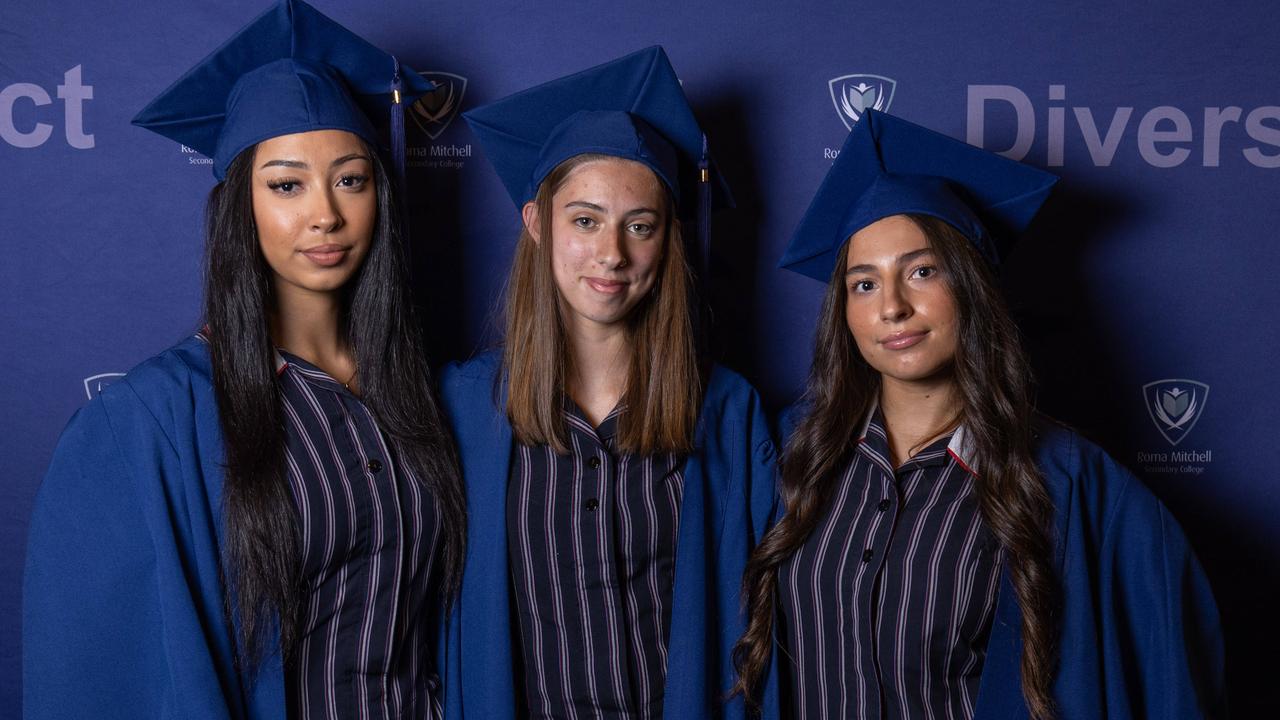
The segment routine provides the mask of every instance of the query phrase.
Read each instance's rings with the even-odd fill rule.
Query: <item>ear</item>
[[[538,207],[535,201],[528,201],[522,208],[522,219],[526,230],[535,243],[540,243],[540,228]]]

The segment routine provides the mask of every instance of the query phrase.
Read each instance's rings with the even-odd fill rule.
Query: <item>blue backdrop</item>
[[[654,43],[665,45],[740,204],[716,217],[712,298],[722,354],[778,405],[792,398],[804,379],[821,288],[811,280],[774,269],[782,248],[858,112],[873,106],[1061,174],[1065,181],[1005,269],[1006,284],[1039,373],[1041,407],[1087,432],[1148,482],[1184,524],[1210,574],[1226,625],[1231,699],[1238,717],[1275,716],[1275,646],[1280,637],[1280,484],[1268,458],[1280,430],[1280,331],[1276,331],[1280,259],[1280,83],[1279,4],[1262,0],[1207,5],[1199,0],[1129,3],[1075,0],[1054,3],[822,2],[803,7],[777,2],[493,3],[316,0],[317,7],[445,85],[409,122],[415,254],[437,360],[466,356],[483,341],[518,228],[515,211],[457,111]],[[135,111],[266,5],[266,0],[0,3],[0,332],[0,456],[7,459],[0,486],[0,716],[16,715],[20,704],[20,589],[29,511],[58,433],[75,408],[133,364],[187,335],[199,325],[202,205],[213,180],[209,164],[196,153],[127,124]]]

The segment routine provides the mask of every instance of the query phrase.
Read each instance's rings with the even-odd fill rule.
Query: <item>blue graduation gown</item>
[[[206,344],[193,337],[139,365],[80,410],[65,429],[37,498],[30,528],[24,586],[23,631],[24,714],[30,718],[178,718],[209,719],[286,717],[282,668],[278,653],[267,658],[252,683],[234,668],[233,629],[224,619],[222,585],[219,574],[223,448]]]
[[[757,392],[738,375],[717,366],[710,375],[696,431],[695,449],[686,462],[673,586],[673,602],[663,716],[670,719],[719,718],[734,720],[747,717],[741,698],[723,702],[735,678],[729,654],[745,626],[740,600],[741,575],[751,550],[767,528],[775,508],[774,446]],[[445,685],[447,718],[462,720],[510,720],[516,717],[518,701],[514,672],[515,637],[511,614],[505,507],[514,436],[505,414],[504,396],[495,383],[501,356],[489,353],[447,369],[441,379],[443,401],[459,447],[468,500],[468,547],[462,587],[448,629]],[[777,717],[776,670],[771,666],[764,694],[765,718]]]
[[[1051,420],[1038,421],[1036,457],[1054,505],[1055,563],[1062,593],[1059,666],[1053,690],[1059,718],[1220,718],[1225,716],[1224,652],[1219,617],[1208,581],[1176,521],[1159,500],[1136,478],[1095,445]],[[1021,615],[1007,571],[1002,579],[974,720],[1006,720],[1029,717],[1021,693]]]

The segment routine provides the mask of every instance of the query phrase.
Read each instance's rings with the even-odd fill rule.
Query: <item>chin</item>
[[[623,321],[629,316],[637,303],[619,297],[615,302],[601,301],[596,298],[582,298],[578,303],[569,303],[570,310],[575,314],[598,324],[609,325]]]
[[[911,383],[933,383],[948,377],[949,366],[945,363],[941,364],[924,366],[917,364],[900,365],[892,364],[878,369],[882,375],[892,378],[900,382]]]
[[[290,279],[291,284],[313,293],[326,293],[338,291],[346,285],[353,277],[355,273],[333,273],[320,276],[314,276]]]

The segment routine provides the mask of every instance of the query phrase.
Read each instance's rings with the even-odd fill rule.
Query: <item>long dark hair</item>
[[[278,629],[282,654],[287,658],[298,641],[298,620],[302,600],[300,539],[292,497],[284,473],[285,429],[275,370],[269,319],[274,302],[271,271],[261,253],[253,219],[251,174],[256,147],[244,150],[230,165],[225,180],[211,190],[206,209],[205,318],[225,452],[223,573],[226,611],[238,624],[239,660],[251,669],[272,649],[264,647],[272,629]],[[377,216],[371,247],[360,268],[344,288],[346,304],[341,331],[354,352],[363,401],[439,504],[442,527],[439,546],[446,603],[459,586],[465,541],[465,503],[455,451],[433,391],[424,345],[411,300],[406,259],[391,182],[377,154],[371,151],[377,202]]]
[[[623,403],[628,410],[619,417],[618,446],[623,451],[645,454],[660,452],[688,453],[692,448],[695,428],[702,398],[702,379],[693,309],[697,307],[692,276],[672,195],[664,191],[667,223],[660,271],[651,292],[633,308],[628,319],[632,348]],[[551,258],[552,199],[576,167],[608,156],[582,153],[560,164],[542,181],[535,198],[543,242],[535,242],[527,227],[521,230],[506,294],[506,329],[503,360],[507,381],[507,413],[517,440],[527,445],[546,444],[561,453],[568,453],[568,436],[561,410],[569,369],[568,343],[561,315],[562,300],[554,280]]]
[[[990,269],[971,242],[946,222],[928,216],[908,215],[920,227],[936,257],[955,302],[961,327],[953,366],[962,422],[973,443],[977,468],[976,491],[981,516],[1004,549],[1008,568],[1022,613],[1022,691],[1033,719],[1052,717],[1051,685],[1056,668],[1057,605],[1058,591],[1051,563],[1051,504],[1033,457],[1031,372],[1017,330]],[[834,492],[839,470],[859,441],[856,434],[880,389],[880,375],[863,359],[845,321],[847,240],[829,282],[817,331],[813,363],[802,403],[802,418],[788,440],[780,463],[782,491],[788,511],[753,551],[744,574],[743,593],[750,624],[732,654],[739,678],[734,690],[753,700],[773,648],[778,568],[802,547],[821,520]]]

